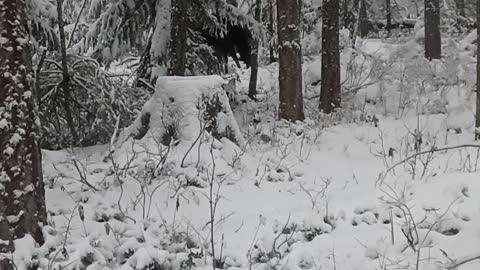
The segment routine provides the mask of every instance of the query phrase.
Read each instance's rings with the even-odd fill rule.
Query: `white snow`
[[[16,145],[22,140],[22,136],[20,134],[16,133],[15,133],[13,134],[12,135],[12,136],[9,141],[10,144],[15,146]],[[11,154],[14,152],[10,153]]]
[[[194,77],[161,77],[157,79],[155,95],[144,106],[141,114],[150,113],[150,121],[151,131],[158,136],[168,128],[165,124],[177,123],[180,136],[184,141],[191,142],[196,139],[200,130],[199,113],[206,108],[197,108],[202,105],[202,99],[205,97],[210,98],[217,95],[223,105],[228,103],[228,98],[222,87],[226,82],[221,76],[196,76]],[[237,138],[243,138],[237,126],[230,108],[224,108],[225,110],[217,119],[220,132],[229,125]],[[139,116],[133,125],[126,132],[125,136],[129,137],[131,132],[140,128],[141,124],[141,117]]]
[[[46,246],[56,251],[49,255],[55,266],[68,266],[79,269],[144,269],[160,265],[168,269],[179,269],[193,262],[193,269],[210,269],[212,261],[210,237],[210,183],[218,200],[214,222],[214,243],[216,259],[221,259],[231,270],[298,269],[414,269],[419,260],[419,269],[439,269],[457,259],[469,258],[477,253],[480,246],[480,178],[479,148],[472,147],[427,153],[431,149],[467,144],[473,145],[475,95],[472,90],[474,78],[467,72],[473,68],[471,62],[456,60],[469,57],[469,51],[445,58],[444,62],[430,63],[418,57],[423,49],[416,41],[392,44],[385,40],[357,40],[355,54],[346,48],[341,55],[343,85],[345,90],[345,110],[332,117],[317,114],[319,85],[311,85],[321,78],[319,55],[304,58],[305,109],[307,118],[303,123],[289,123],[277,120],[278,94],[278,64],[273,64],[259,69],[259,103],[247,101],[232,110],[228,108],[216,118],[221,131],[234,122],[233,132],[244,140],[237,144],[226,139],[216,140],[200,130],[198,99],[217,92],[225,105],[228,98],[221,88],[226,82],[221,76],[161,77],[157,80],[155,95],[143,106],[142,113],[150,112],[150,131],[139,141],[128,137],[141,126],[140,117],[126,130],[117,144],[59,151],[43,151],[43,162],[49,223],[44,230],[47,241],[45,249],[34,250],[26,248],[17,254],[27,262],[34,251],[47,253]],[[166,128],[165,123],[178,123],[179,141],[167,146],[159,144],[159,136]],[[237,88],[240,98],[248,91],[249,70],[238,70],[242,81]],[[480,260],[461,265],[458,270],[478,270]],[[82,178],[74,165],[73,159],[82,164]],[[85,220],[79,219],[78,204],[84,208]],[[401,162],[422,150],[427,154]],[[459,134],[447,133],[447,129],[463,129]],[[453,76],[463,83],[450,84]],[[414,240],[413,247],[409,245],[409,236]],[[99,190],[90,189],[85,181]],[[48,262],[41,261],[44,270]],[[386,171],[398,163],[394,170]]]
[[[8,119],[3,118],[1,119],[0,120],[0,129],[4,129],[8,127],[9,127],[10,124],[9,123],[7,120]]]
[[[23,209],[22,211],[21,211],[16,215],[11,215],[7,216],[7,218],[8,222],[12,224],[17,223],[24,213]]]
[[[14,153],[14,149],[11,147],[6,147],[3,153],[4,154],[10,156]]]

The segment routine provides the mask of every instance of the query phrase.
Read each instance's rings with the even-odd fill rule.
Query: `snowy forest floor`
[[[405,110],[401,117],[383,112],[399,99],[387,103],[384,97],[393,97],[392,89],[399,85],[392,75],[367,85],[351,99],[367,102],[368,91],[373,91],[375,96],[384,95],[381,102],[364,104],[357,118],[353,108],[346,117],[357,120],[343,121],[310,118],[304,123],[290,124],[274,120],[277,69],[275,64],[260,69],[259,80],[263,102],[240,104],[235,115],[255,115],[261,121],[254,126],[247,123],[252,119],[237,119],[248,141],[244,147],[238,147],[225,140],[212,142],[207,139],[204,145],[195,149],[184,166],[179,166],[190,144],[181,144],[166,151],[150,140],[143,140],[145,151],[134,156],[130,144],[117,151],[113,161],[107,158],[110,146],[98,146],[81,149],[43,152],[44,175],[47,182],[46,193],[50,224],[44,230],[50,255],[41,263],[57,269],[116,269],[211,269],[210,220],[210,198],[217,202],[214,223],[214,234],[216,265],[225,269],[330,269],[334,270],[409,269],[454,269],[455,265],[480,254],[480,149],[472,147],[433,152],[428,150],[473,143],[473,129],[462,122],[469,122],[470,114],[463,112],[452,120],[452,113],[419,112],[418,102]],[[311,84],[321,63],[316,58],[305,64],[305,85]],[[306,110],[314,110],[318,99],[308,99],[318,87],[308,86],[306,92]],[[461,265],[458,269],[467,270],[480,269],[480,260],[475,260]],[[241,84],[237,86],[241,92],[247,90],[249,71],[240,74]],[[380,47],[390,45],[370,40],[369,50],[378,52]],[[474,99],[469,99],[454,88],[462,106]],[[410,159],[406,158],[422,150],[428,153]],[[370,113],[365,113],[365,106],[371,106]],[[451,129],[463,129],[458,135]],[[383,84],[387,90],[378,94]],[[394,170],[386,171],[398,163]],[[157,150],[164,154],[152,154]],[[442,98],[452,99],[446,94]]]

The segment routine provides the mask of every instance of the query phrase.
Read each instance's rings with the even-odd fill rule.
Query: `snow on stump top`
[[[158,78],[156,83],[154,96],[143,106],[141,113],[132,125],[127,129],[125,134],[126,138],[132,137],[140,141],[148,132],[163,144],[167,145],[176,140],[191,142],[195,140],[204,129],[218,139],[226,138],[235,143],[241,145],[244,141],[230,106],[229,101],[229,94],[233,95],[235,90],[231,88],[229,82],[220,76],[197,76],[185,77],[175,76]]]

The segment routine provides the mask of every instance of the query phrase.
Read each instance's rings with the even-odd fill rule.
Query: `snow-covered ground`
[[[148,135],[140,141],[127,140],[123,145],[117,144],[112,156],[109,145],[61,151],[44,151],[43,157],[49,225],[45,230],[47,244],[35,253],[50,255],[40,261],[45,269],[211,269],[211,206],[215,206],[214,234],[216,265],[225,269],[350,269],[354,270],[389,269],[449,269],[470,256],[480,256],[480,148],[471,147],[434,152],[428,150],[473,143],[472,101],[468,79],[462,85],[430,89],[433,84],[424,84],[420,90],[413,87],[417,72],[388,63],[398,46],[376,40],[365,43],[364,58],[373,59],[375,54],[385,58],[382,67],[391,71],[377,80],[371,75],[349,101],[349,113],[343,113],[336,121],[314,116],[308,108],[313,110],[318,99],[306,101],[308,119],[303,123],[275,122],[276,64],[259,69],[259,85],[263,101],[258,104],[244,103],[234,109],[240,128],[244,132],[245,142],[238,146],[225,139],[213,141],[207,133],[194,145],[196,134],[169,148]],[[310,85],[319,75],[319,60],[305,63],[306,96],[314,97],[319,87]],[[240,72],[241,83],[237,86],[241,93],[248,88],[248,71]],[[457,267],[462,270],[479,270],[480,260],[474,260]],[[343,72],[347,73],[348,56],[346,52],[342,56]],[[407,73],[405,83],[400,84],[399,69]],[[364,69],[376,65],[374,60],[369,60]],[[422,151],[429,152],[414,158],[408,157]],[[468,73],[459,70],[460,78],[468,77]],[[424,70],[424,63],[418,60],[419,70]],[[350,77],[351,83],[364,80]],[[408,94],[408,102],[402,96]]]

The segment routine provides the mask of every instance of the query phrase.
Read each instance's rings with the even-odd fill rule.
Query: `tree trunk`
[[[22,238],[29,234],[40,244],[44,243],[41,226],[46,223],[46,213],[41,166],[41,154],[37,142],[37,131],[34,99],[33,76],[29,44],[26,0],[6,0],[0,2],[0,27],[1,31],[0,62],[0,109],[0,156],[0,253],[7,256],[0,256],[0,270],[11,270],[16,268],[9,258],[14,249],[14,240]]]
[[[359,35],[359,28],[360,14],[359,16],[360,7],[361,3],[360,0],[353,0],[352,2],[351,15],[352,13],[351,26],[351,38],[355,41],[354,39]],[[355,42],[352,43],[355,44]]]
[[[280,98],[279,117],[290,121],[303,120],[304,118],[303,106],[302,79],[302,53],[300,37],[300,17],[302,4],[302,0],[278,0],[277,5],[279,56],[279,78]]]
[[[440,23],[440,9],[439,0],[425,0],[425,9],[424,13],[425,21],[425,57],[430,60],[435,59],[441,59],[441,46]]]
[[[333,112],[336,108],[340,107],[341,96],[340,95],[341,88],[340,83],[340,64],[339,41],[339,4],[337,0],[326,0],[323,2],[322,31],[322,61],[321,72],[322,76],[321,83],[321,88],[320,103],[319,107],[321,111],[327,114]]]
[[[366,0],[360,0],[359,22],[359,36],[363,38],[367,36],[369,31],[369,22],[367,16],[367,9]]]
[[[477,76],[476,97],[477,95],[476,102],[476,123],[475,138],[476,140],[480,140],[480,52],[480,45],[478,41],[477,43]],[[477,0],[476,3],[477,7],[476,8],[476,13],[477,33],[480,33],[480,0]]]
[[[269,0],[269,15],[268,30],[271,34],[272,35],[271,39],[269,43],[269,53],[270,63],[274,63],[276,61],[275,56],[275,49],[274,34],[275,36],[274,29],[274,24],[275,20],[274,15],[274,0]]]
[[[251,74],[249,84],[249,90],[248,95],[252,100],[256,100],[257,90],[258,65],[259,40],[257,36],[256,38],[252,39],[252,43],[251,64]],[[261,21],[261,12],[262,0],[256,0],[255,7],[255,20],[260,23]]]
[[[465,0],[455,0],[455,2],[458,14],[459,15],[465,18],[466,17],[465,10]]]
[[[66,120],[72,137],[73,141],[72,145],[76,146],[80,143],[78,134],[75,127],[71,110],[70,102],[70,98],[69,77],[67,61],[66,46],[66,37],[64,29],[63,12],[63,0],[57,0],[57,9],[58,23],[60,38],[60,48],[62,68],[62,78],[61,87],[63,91],[64,97],[64,107]]]
[[[187,24],[188,16],[187,12],[188,6],[188,0],[172,0],[171,5],[172,5],[171,12],[171,24],[170,47],[170,64],[169,75],[181,76],[185,75],[186,63],[187,39]]]
[[[386,24],[387,36],[389,37],[391,36],[392,24],[392,15],[391,4],[391,0],[386,0],[385,5],[386,3],[386,18],[387,22]]]
[[[348,5],[350,1],[348,0],[343,0],[342,3],[342,10],[341,15],[342,19],[342,23],[341,27],[348,29],[349,25],[349,15],[348,17],[349,11],[349,5]]]

